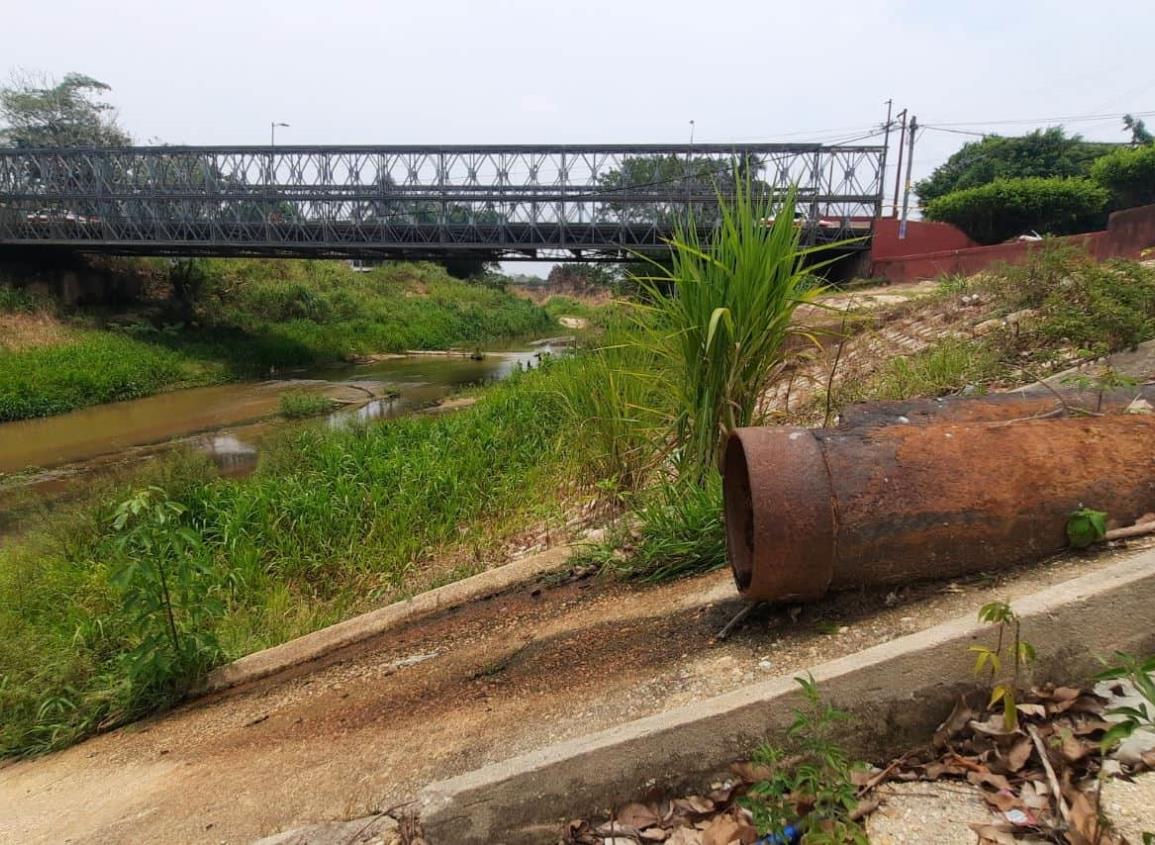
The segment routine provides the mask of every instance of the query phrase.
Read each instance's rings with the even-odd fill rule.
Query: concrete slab
[[[563,567],[573,553],[575,547],[566,545],[550,549],[352,618],[273,647],[256,652],[213,670],[193,693],[193,697],[222,691],[291,671],[297,671],[352,646],[365,642],[405,623],[497,593]]]
[[[434,845],[513,845],[546,842],[567,818],[593,816],[618,802],[653,787],[675,790],[701,787],[767,736],[780,735],[792,720],[792,709],[802,702],[793,679],[782,677],[524,755],[431,785],[420,796],[427,839]],[[813,668],[812,674],[826,697],[856,717],[843,742],[849,751],[866,759],[877,759],[924,738],[946,717],[957,694],[973,685],[971,645],[989,639],[991,631],[969,615]],[[1040,654],[1035,680],[1083,680],[1098,666],[1094,658],[1116,650],[1145,651],[1155,647],[1155,550],[1149,550],[1094,574],[1069,581],[1016,601],[1025,636]]]

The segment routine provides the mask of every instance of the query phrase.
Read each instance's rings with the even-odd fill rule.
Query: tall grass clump
[[[641,324],[645,346],[658,360],[674,404],[671,429],[679,476],[700,485],[719,464],[726,439],[733,429],[753,423],[761,397],[782,364],[784,343],[790,331],[795,308],[819,296],[803,258],[815,250],[800,247],[801,230],[794,225],[795,191],[776,198],[756,195],[748,180],[738,179],[731,196],[720,200],[720,222],[705,243],[692,219],[679,227],[671,243],[673,258],[671,270],[643,281],[651,299]]]
[[[865,382],[850,380],[841,387],[837,404],[841,406],[852,402],[874,400],[903,400],[915,398],[938,397],[958,392],[969,387],[983,389],[987,383],[995,379],[1002,369],[998,352],[991,346],[981,341],[952,337],[947,337],[925,350],[911,356],[893,358],[886,362],[876,374]]]
[[[723,516],[721,475],[716,472],[710,474],[704,486],[685,484],[663,484],[655,485],[628,499],[631,509],[631,519],[618,525],[605,541],[588,547],[580,557],[620,576],[645,582],[655,582],[707,572],[725,565],[727,558]]]
[[[0,313],[30,313],[47,308],[50,303],[43,299],[23,289],[7,286],[0,280]]]
[[[586,464],[602,475],[633,512],[625,539],[617,537],[591,553],[619,573],[647,579],[663,579],[712,569],[726,562],[719,467],[727,437],[736,428],[755,424],[763,394],[779,370],[796,308],[821,294],[806,259],[814,250],[800,245],[801,231],[794,223],[795,192],[769,198],[756,193],[748,180],[738,180],[731,195],[720,197],[719,221],[706,241],[693,219],[682,223],[671,243],[672,265],[639,280],[645,297],[633,305],[634,332],[588,358],[588,384],[577,385],[570,402],[593,457]]]
[[[663,459],[665,434],[662,409],[667,397],[662,396],[654,371],[657,361],[653,355],[634,343],[629,335],[617,334],[605,338],[602,346],[579,354],[571,364],[559,369],[556,383],[573,428],[577,451],[581,457],[578,472],[580,481],[598,488],[615,507],[620,506],[647,483]]]

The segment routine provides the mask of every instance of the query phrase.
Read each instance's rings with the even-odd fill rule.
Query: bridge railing
[[[365,255],[370,254],[424,255],[451,250],[483,251],[507,257],[574,252],[620,258],[635,250],[662,248],[677,222],[692,217],[705,229],[715,220],[718,197],[732,187],[736,176],[747,176],[757,190],[775,194],[795,186],[810,238],[836,239],[866,234],[881,205],[882,147],[748,144],[704,145],[265,147],[153,147],[0,150],[0,244],[68,244],[107,251]]]

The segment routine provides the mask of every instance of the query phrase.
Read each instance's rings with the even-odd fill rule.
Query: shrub
[[[1038,312],[1026,327],[1011,339],[1017,352],[1073,345],[1098,355],[1130,348],[1155,336],[1155,271],[1135,262],[1118,260],[1099,264],[1083,250],[1049,246],[1032,252],[1030,260],[1022,266],[1006,268],[987,284],[1007,309],[1033,308]]]
[[[1136,148],[1123,148],[1097,159],[1091,168],[1091,176],[1098,184],[1110,192],[1112,208],[1127,208],[1155,203],[1155,144]]]
[[[1029,231],[1055,235],[1073,234],[1101,228],[1105,223],[1105,212],[1109,196],[1107,190],[1087,179],[1075,178],[1023,178],[998,180],[982,186],[954,192],[934,200],[927,205],[925,213],[929,219],[953,224],[982,244],[998,243]]]

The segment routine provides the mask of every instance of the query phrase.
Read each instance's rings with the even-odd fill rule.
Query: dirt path
[[[786,610],[763,610],[724,644],[712,639],[740,605],[726,572],[654,587],[637,588],[599,578],[559,585],[533,584],[414,624],[304,676],[273,682],[192,704],[159,718],[104,735],[57,754],[0,767],[0,843],[240,843],[304,823],[352,817],[405,802],[425,783],[616,723],[671,708],[773,675],[797,673],[812,665],[974,610],[991,597],[1010,598],[1106,565],[1102,559],[1067,558],[1016,571],[1002,578],[849,594],[809,606],[794,621]]]

